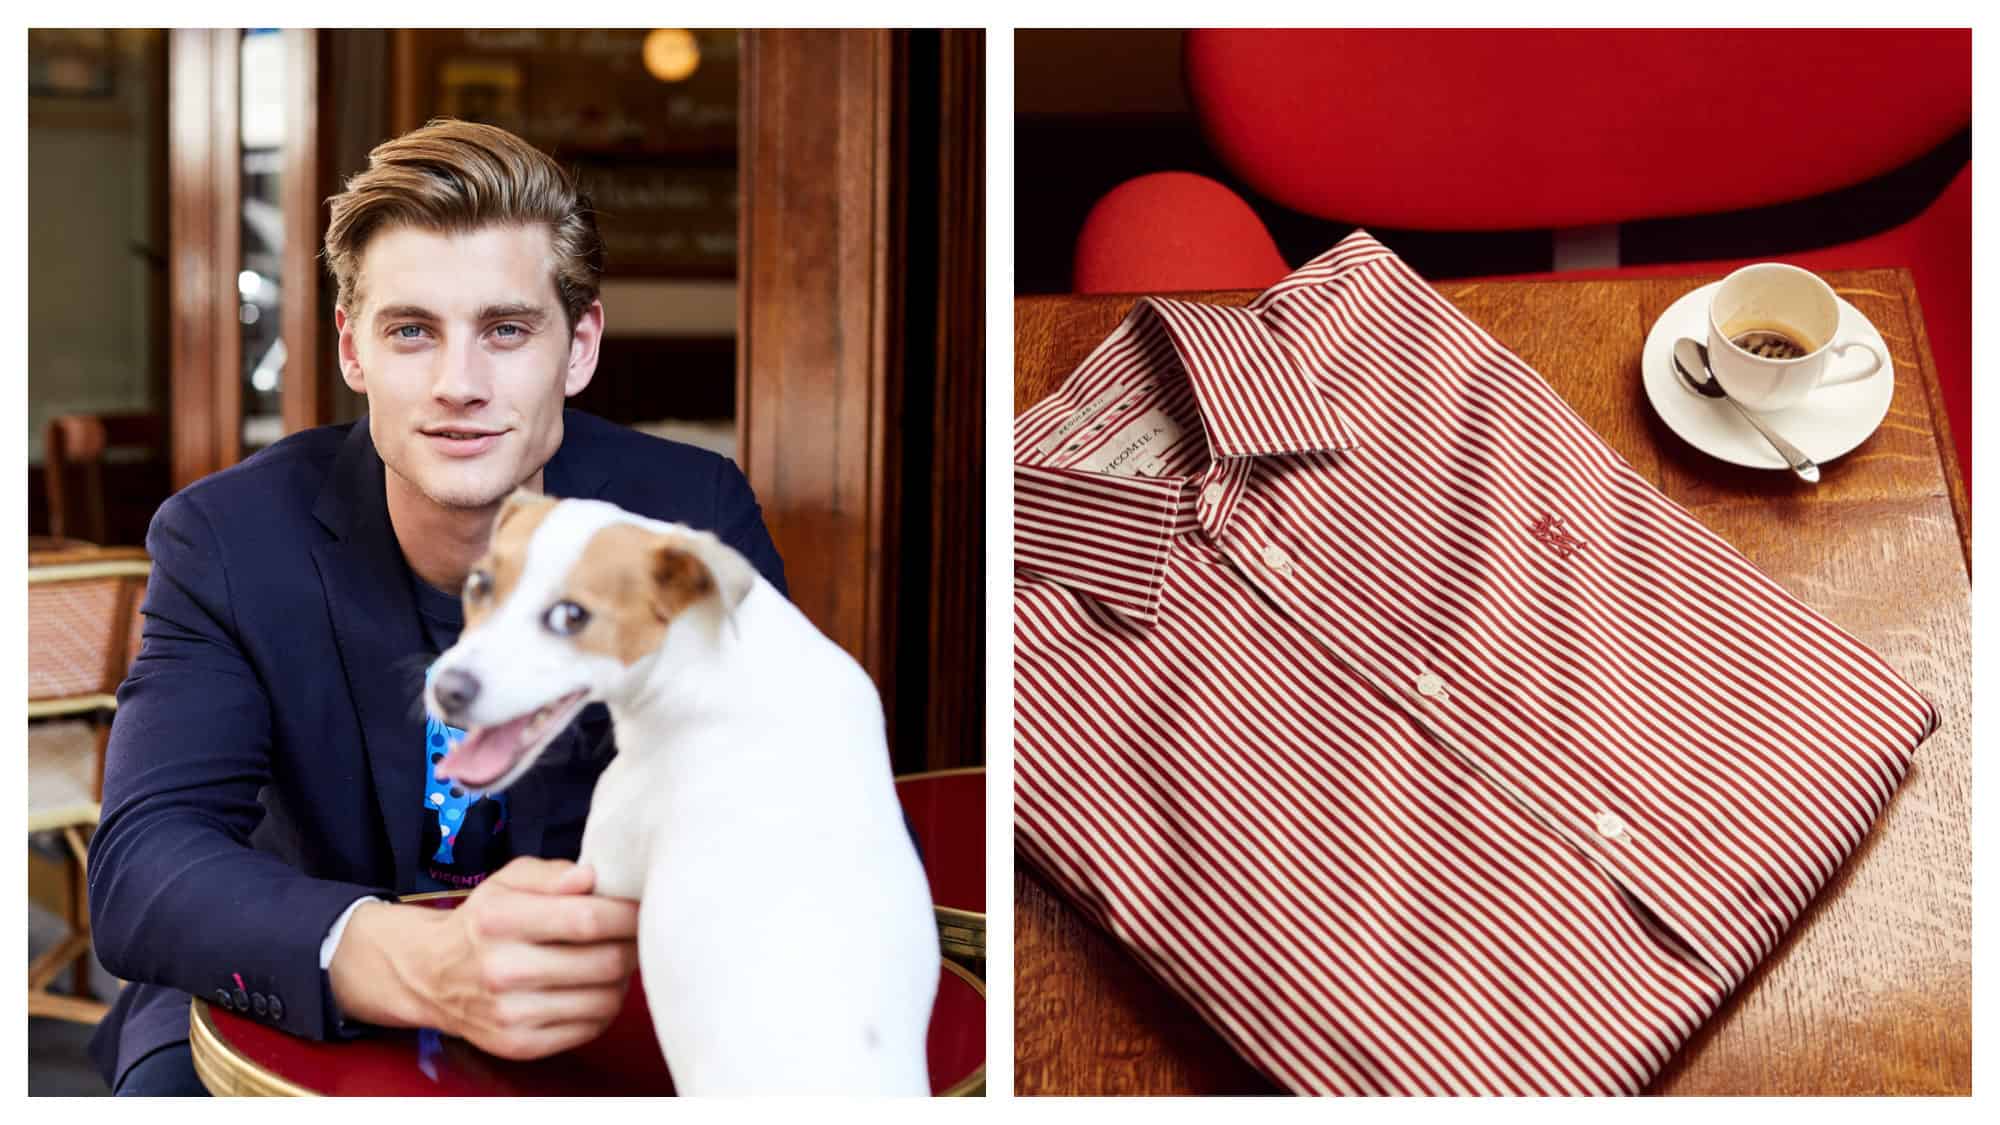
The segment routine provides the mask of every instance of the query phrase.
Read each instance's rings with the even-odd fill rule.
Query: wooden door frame
[[[168,184],[170,287],[169,443],[173,487],[177,490],[240,459],[242,454],[242,356],[237,275],[241,268],[240,29],[172,29],[169,44]],[[321,150],[321,38],[314,29],[285,29],[285,145],[281,187],[285,234],[281,279],[283,331],[287,353],[281,402],[286,433],[318,424],[326,418],[328,398],[320,352],[322,339],[318,252],[324,162]]]
[[[793,602],[869,671],[894,715],[895,602],[899,567],[896,412],[902,367],[898,332],[903,292],[894,266],[900,259],[900,31],[815,29],[743,32],[738,299],[738,457],[762,505],[767,526],[788,566],[787,577]]]
[[[236,277],[241,259],[241,192],[239,107],[240,57],[235,29],[176,29],[169,33],[169,186],[172,335],[169,409],[170,461],[175,491],[241,457],[241,352]]]
[[[328,143],[330,130],[322,130],[323,110],[332,100],[327,78],[325,38],[316,30],[289,28],[282,31],[286,73],[284,114],[286,126],[280,189],[285,241],[281,265],[282,329],[287,355],[281,387],[281,413],[286,434],[324,424],[331,416],[331,389],[327,378],[330,326],[322,299],[323,271],[319,256],[325,225],[322,201],[327,197]]]
[[[978,31],[814,31],[744,32],[739,189],[738,454],[783,559],[794,603],[866,668],[881,692],[896,767],[905,772],[983,763],[983,586],[984,36]]]

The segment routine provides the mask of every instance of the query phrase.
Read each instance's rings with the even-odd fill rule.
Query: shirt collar
[[[1265,325],[1258,309],[1210,305],[1165,298],[1145,298],[1132,311],[1131,318],[1152,318],[1171,341],[1174,355],[1194,390],[1211,453],[1216,458],[1247,457],[1350,449],[1356,442],[1327,388],[1311,373],[1301,368]]]
[[[1164,298],[1142,298],[1120,324],[1051,395],[1017,419],[1015,461],[1015,564],[1092,598],[1138,624],[1156,622],[1184,481],[1051,468],[1042,445],[1069,418],[1109,391],[1153,377],[1185,375],[1193,390],[1211,456],[1219,460],[1355,448],[1357,439],[1324,380],[1300,366],[1264,323],[1263,311],[1300,286],[1320,284],[1354,266],[1389,252],[1360,231],[1256,298],[1248,307],[1228,307]]]

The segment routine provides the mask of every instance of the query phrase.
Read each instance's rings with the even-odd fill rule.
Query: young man
[[[90,852],[90,904],[100,960],[129,982],[91,1044],[99,1067],[118,1094],[199,1093],[187,1049],[189,993],[306,1038],[357,1035],[362,1024],[438,1028],[504,1057],[541,1058],[594,1039],[617,1013],[635,960],[636,904],[591,896],[592,872],[573,863],[594,782],[609,757],[607,717],[592,707],[521,782],[501,795],[472,794],[437,781],[430,767],[451,733],[426,722],[420,700],[425,667],[460,631],[457,591],[485,545],[498,504],[516,487],[609,500],[638,513],[714,530],[783,590],[782,568],[745,479],[729,461],[563,409],[592,379],[605,322],[597,294],[603,252],[587,198],[550,158],[498,128],[444,120],[382,145],[332,202],[325,257],[338,285],[336,320],[342,376],[370,405],[365,422],[304,432],[180,492],[157,512],[147,540],[154,561],[140,654],[123,688],[107,754],[102,821]],[[476,887],[455,912],[392,902],[414,891]]]

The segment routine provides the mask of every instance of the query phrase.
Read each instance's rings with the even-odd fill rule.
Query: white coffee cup
[[[1801,402],[1814,388],[1858,381],[1884,370],[1884,357],[1870,343],[1837,339],[1841,319],[1839,302],[1829,284],[1811,272],[1784,263],[1759,263],[1736,270],[1717,287],[1709,303],[1708,348],[1710,366],[1725,391],[1747,409],[1760,412],[1780,411]],[[1757,332],[1774,333],[1796,343],[1804,353],[1787,359],[1755,354],[1736,343]],[[1831,375],[1832,359],[1855,349],[1867,352],[1870,362],[1858,369]]]

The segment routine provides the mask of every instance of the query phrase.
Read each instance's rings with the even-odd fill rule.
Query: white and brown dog
[[[864,669],[820,632],[743,557],[710,534],[638,517],[607,503],[517,493],[502,505],[489,551],[466,580],[464,634],[436,664],[425,698],[433,714],[469,732],[437,767],[440,774],[477,790],[496,791],[521,778],[544,747],[591,701],[608,705],[618,752],[595,788],[579,860],[595,867],[597,893],[640,900],[639,960],[657,1036],[679,1090],[690,1094],[772,1092],[929,1093],[925,1039],[941,966],[929,891],[894,794],[880,699]]]

